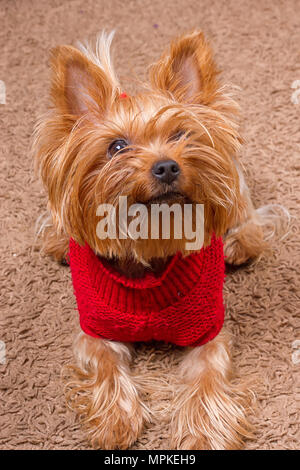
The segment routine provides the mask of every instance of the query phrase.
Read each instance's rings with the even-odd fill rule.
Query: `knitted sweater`
[[[87,244],[81,247],[71,238],[69,256],[74,289],[77,301],[82,330],[89,335],[117,341],[130,342],[157,340],[173,343],[180,346],[198,346],[210,341],[219,333],[224,321],[223,291],[224,271],[224,260],[222,239],[213,237],[210,247],[202,248],[200,252],[184,257],[179,253],[173,257],[161,275],[157,276],[149,272],[141,279],[131,279],[104,265]]]

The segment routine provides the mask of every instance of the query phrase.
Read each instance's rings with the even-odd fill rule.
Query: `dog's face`
[[[111,37],[102,36],[99,41],[97,55],[86,49],[82,51],[66,46],[56,48],[52,55],[53,80],[52,85],[52,98],[54,107],[47,119],[42,122],[37,130],[35,147],[43,181],[48,191],[50,208],[55,226],[80,243],[87,242],[95,252],[107,257],[124,258],[130,256],[146,262],[155,257],[166,257],[180,251],[185,253],[186,238],[176,239],[172,231],[170,239],[123,239],[117,235],[116,239],[100,239],[97,235],[96,228],[99,221],[97,210],[100,204],[111,204],[119,210],[119,196],[127,196],[127,204],[144,203],[148,209],[150,226],[150,207],[154,203],[204,204],[204,243],[208,244],[212,234],[223,235],[232,224],[241,208],[238,175],[233,161],[240,145],[238,130],[232,119],[236,111],[235,103],[220,88],[211,52],[201,33],[195,33],[179,38],[155,65],[150,67],[150,83],[144,91],[134,96],[124,95],[111,64],[109,49]]]

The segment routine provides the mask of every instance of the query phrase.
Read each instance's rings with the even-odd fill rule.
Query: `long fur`
[[[173,446],[178,449],[211,449],[216,450],[237,449],[242,446],[244,438],[253,438],[252,427],[248,420],[255,398],[248,388],[245,382],[234,383],[229,347],[229,340],[226,333],[222,332],[214,340],[200,348],[195,348],[187,352],[180,366],[179,373],[179,381],[173,404],[172,433]]]
[[[146,407],[139,398],[137,389],[129,369],[129,365],[131,358],[130,348],[124,344],[104,340],[100,341],[80,332],[74,344],[74,352],[78,365],[68,368],[68,379],[66,385],[66,396],[69,406],[84,418],[83,423],[87,429],[88,435],[92,445],[98,447],[100,441],[102,449],[111,449],[112,446],[121,449],[125,449],[135,442],[143,428],[145,421],[149,421],[149,413]]]
[[[70,47],[65,46],[55,49],[52,56],[53,77],[52,96],[54,107],[36,128],[34,146],[36,164],[48,193],[54,228],[59,234],[71,236],[81,243],[88,240],[91,247],[102,256],[123,258],[129,253],[148,262],[153,256],[168,256],[180,251],[184,252],[185,240],[123,240],[100,240],[96,235],[97,216],[96,211],[99,204],[106,203],[117,204],[119,195],[127,195],[129,203],[144,202],[158,195],[161,189],[151,176],[151,168],[160,156],[170,157],[179,163],[182,174],[180,182],[174,188],[195,203],[203,203],[205,207],[205,243],[208,244],[213,231],[218,237],[224,233],[231,221],[236,219],[243,204],[239,192],[239,179],[232,157],[238,155],[240,148],[240,137],[237,126],[233,118],[236,112],[236,105],[222,90],[215,80],[213,61],[203,65],[200,73],[213,77],[215,93],[210,106],[202,102],[200,94],[191,102],[175,100],[171,90],[167,94],[155,84],[153,89],[121,101],[118,97],[119,90],[108,54],[111,36],[102,35],[98,41],[96,52],[91,54],[90,49],[84,48],[85,55]],[[121,137],[131,141],[127,152],[117,155],[111,160],[107,160],[107,148],[110,142]],[[169,66],[163,58],[149,73],[154,76],[155,68],[159,67],[161,80],[168,83]],[[191,37],[195,47],[197,37],[203,47],[210,51],[201,34]],[[179,130],[183,130],[184,134],[178,143],[169,139]],[[172,48],[170,54],[177,54],[177,49]],[[104,81],[100,89],[98,84]],[[184,50],[185,44],[179,46]]]
[[[44,250],[59,260],[66,256],[69,237],[81,244],[87,242],[96,253],[123,266],[153,267],[153,259],[165,260],[178,251],[186,255],[185,239],[156,240],[112,239],[101,240],[96,236],[97,208],[100,203],[109,203],[118,207],[118,196],[128,196],[128,203],[142,202],[149,205],[152,199],[169,191],[152,177],[151,169],[158,160],[169,158],[175,160],[182,171],[171,190],[182,195],[182,204],[187,200],[194,204],[201,203],[205,205],[205,245],[209,244],[212,234],[225,237],[225,252],[228,262],[238,264],[260,256],[267,246],[262,226],[274,219],[264,210],[255,210],[239,163],[239,155],[242,142],[237,121],[238,108],[227,89],[220,83],[211,48],[201,32],[196,31],[175,40],[157,63],[151,66],[149,72],[150,83],[134,96],[120,99],[121,87],[111,60],[110,48],[113,35],[102,34],[97,41],[95,52],[89,45],[81,45],[79,50],[70,46],[56,47],[51,54],[52,81],[50,110],[37,125],[34,138],[34,150],[36,165],[48,195],[48,208],[52,220],[44,226]],[[174,447],[188,449],[211,448],[216,449],[239,448],[250,434],[247,416],[251,393],[231,381],[231,366],[227,339],[222,334],[204,347],[187,350],[180,369],[180,382],[172,406],[172,438]],[[83,419],[93,446],[107,449],[128,448],[138,437],[150,415],[139,394],[141,386],[130,373],[131,354],[127,345],[91,338],[81,333],[75,344],[76,364],[72,367],[67,386],[67,401]],[[129,146],[109,159],[108,150],[111,143],[117,139],[127,140]]]

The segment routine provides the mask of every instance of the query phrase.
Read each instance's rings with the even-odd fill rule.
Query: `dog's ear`
[[[169,94],[179,101],[184,102],[209,104],[214,101],[219,87],[217,79],[218,71],[214,62],[211,49],[202,32],[196,31],[190,34],[182,36],[173,42],[169,50],[163,55],[159,61],[150,67],[150,80],[153,87]]]
[[[111,65],[109,55],[109,45],[105,44],[105,40],[109,41],[107,38],[103,37],[98,40],[98,54],[93,53],[90,49],[83,47],[84,53],[73,47],[69,46],[61,46],[54,48],[51,52],[52,78],[51,95],[54,106],[64,115],[72,120],[90,114],[97,116],[103,115],[118,92],[118,84]]]

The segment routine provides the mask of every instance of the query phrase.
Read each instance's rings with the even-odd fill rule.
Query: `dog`
[[[227,87],[221,84],[211,48],[201,31],[193,31],[174,40],[160,59],[149,67],[149,83],[143,84],[135,95],[129,95],[121,87],[112,63],[110,51],[113,34],[102,33],[98,38],[95,52],[89,45],[55,47],[51,54],[51,109],[36,127],[33,146],[37,168],[48,195],[51,223],[44,227],[43,250],[57,260],[70,263],[82,330],[74,344],[76,360],[73,377],[67,385],[69,405],[85,420],[91,445],[103,449],[127,449],[137,440],[149,418],[149,411],[140,394],[140,386],[130,369],[134,341],[167,340],[185,348],[178,372],[179,381],[171,406],[171,447],[178,449],[239,449],[252,432],[248,417],[252,393],[233,380],[229,338],[223,329],[222,285],[224,276],[224,253],[227,263],[237,265],[259,258],[267,247],[259,211],[254,209],[239,159],[242,143],[238,122],[239,110]],[[203,242],[201,248],[186,250],[187,237],[175,238],[174,229],[166,240],[160,230],[157,238],[121,237],[121,229],[115,238],[96,236],[100,216],[96,209],[102,204],[110,204],[120,210],[119,196],[127,198],[129,204],[144,204],[149,218],[151,205],[160,202],[168,206],[190,204],[194,213],[197,205],[204,205]],[[209,310],[211,316],[209,325],[199,325]],[[199,286],[200,272],[203,268],[206,273]],[[169,316],[176,311],[173,329]],[[101,300],[94,292],[101,290]],[[178,288],[180,297],[175,299]]]

